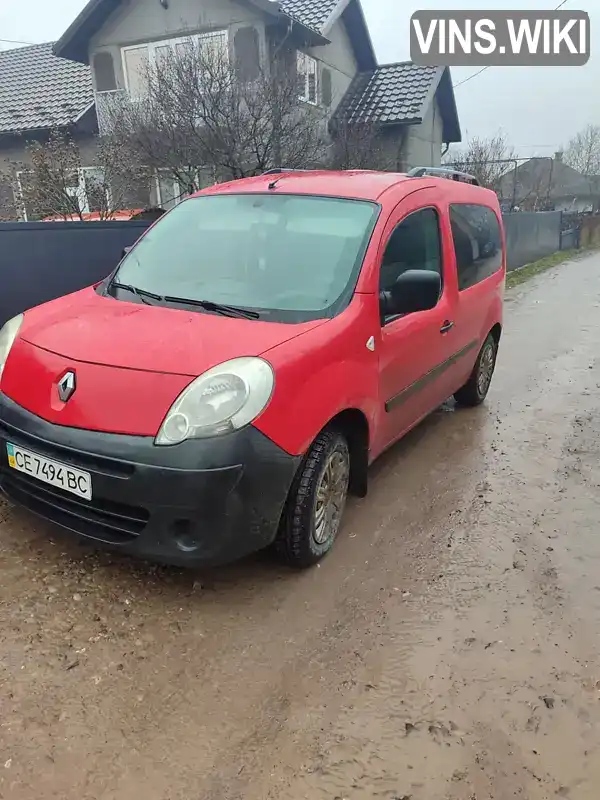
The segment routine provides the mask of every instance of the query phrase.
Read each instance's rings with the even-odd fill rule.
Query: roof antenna
[[[275,180],[269,183],[268,185],[268,189],[271,190],[275,190],[277,187],[277,185],[282,178],[280,177]]]

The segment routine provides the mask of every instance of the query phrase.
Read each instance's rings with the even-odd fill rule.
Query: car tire
[[[317,563],[329,553],[338,534],[348,493],[350,473],[350,458],[347,440],[341,433],[333,429],[325,429],[314,441],[293,482],[283,515],[276,543],[276,549],[281,559],[291,566],[300,569],[307,568]]]
[[[495,367],[498,349],[498,344],[494,336],[490,334],[484,343],[479,353],[473,370],[466,384],[457,391],[454,396],[457,404],[467,407],[476,407],[484,402],[489,391]]]

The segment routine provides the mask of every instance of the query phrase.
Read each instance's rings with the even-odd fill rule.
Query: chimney
[[[563,152],[561,149],[560,151],[556,151],[554,155],[554,160],[557,162],[562,162],[563,158]]]

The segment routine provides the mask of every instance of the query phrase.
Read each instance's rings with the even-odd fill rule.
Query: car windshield
[[[280,321],[299,322],[331,316],[352,296],[365,252],[379,212],[379,205],[366,201],[273,193],[269,194],[209,195],[187,199],[158,222],[127,255],[113,278],[113,284],[175,302],[177,298],[255,311],[263,318]]]

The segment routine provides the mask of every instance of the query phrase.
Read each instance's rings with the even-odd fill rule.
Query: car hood
[[[168,373],[195,377],[212,367],[230,359],[242,356],[257,356],[324,323],[320,320],[298,324],[287,324],[225,317],[212,314],[125,302],[98,294],[92,287],[32,309],[26,313],[19,337],[40,348],[76,361],[142,371]]]

